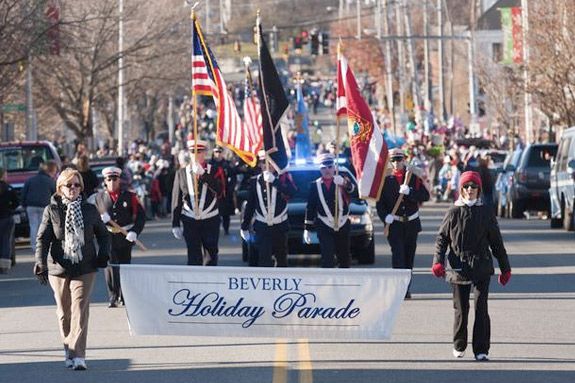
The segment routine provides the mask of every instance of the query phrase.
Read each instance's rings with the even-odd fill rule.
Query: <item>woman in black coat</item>
[[[97,268],[106,268],[111,248],[110,236],[95,206],[87,203],[82,197],[83,183],[80,173],[76,169],[68,168],[61,173],[56,182],[56,193],[52,197],[50,203],[45,209],[37,237],[34,272],[42,284],[49,282],[53,290],[57,306],[57,315],[65,353],[65,365],[76,370],[86,370],[85,354],[88,325],[90,295],[93,289]],[[95,246],[96,239],[98,243],[98,253]]]
[[[457,358],[463,357],[467,344],[467,327],[471,287],[474,287],[475,317],[473,332],[472,346],[476,361],[487,361],[490,345],[490,321],[487,304],[490,278],[494,273],[493,257],[497,258],[500,270],[499,283],[504,286],[511,277],[511,269],[498,224],[493,211],[489,206],[483,204],[479,197],[482,185],[481,178],[477,172],[467,171],[461,175],[459,186],[460,197],[446,214],[437,237],[432,272],[437,277],[446,279],[452,285],[455,314],[453,342],[454,346],[453,355]]]

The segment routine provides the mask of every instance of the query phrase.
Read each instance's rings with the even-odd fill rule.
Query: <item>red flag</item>
[[[379,199],[383,185],[386,162],[388,154],[388,149],[383,136],[367,104],[361,95],[353,73],[349,67],[347,61],[343,55],[339,53],[338,57],[337,80],[337,117],[347,115],[350,144],[353,165],[356,170],[358,183],[359,195],[362,198]]]

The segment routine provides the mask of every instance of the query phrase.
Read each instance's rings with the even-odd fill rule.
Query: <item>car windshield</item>
[[[528,160],[527,166],[534,167],[549,168],[551,159],[554,158],[557,151],[557,147],[553,146],[546,147],[533,147],[530,152]]]
[[[32,145],[28,146],[20,146],[0,147],[0,166],[10,172],[34,171],[38,170],[40,164],[48,160],[53,159],[52,153],[47,146],[37,145]]]
[[[309,169],[311,170],[295,170],[289,171],[292,177],[297,188],[297,193],[290,199],[293,201],[307,201],[309,193],[310,188],[313,182],[321,176],[319,169],[315,170]],[[346,176],[357,186],[354,179],[347,170],[340,169],[340,173],[342,176]],[[357,187],[351,197],[355,200],[359,200],[357,191]]]

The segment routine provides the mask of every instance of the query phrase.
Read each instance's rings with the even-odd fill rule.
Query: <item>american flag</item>
[[[248,165],[253,166],[257,165],[257,152],[261,146],[261,114],[259,110],[259,105],[247,102],[248,106],[244,105],[250,112],[245,114],[247,121],[243,121],[238,112],[233,98],[229,91],[215,58],[204,38],[197,18],[194,22],[193,40],[194,46],[193,50],[192,69],[193,90],[198,94],[212,95],[214,99],[218,113],[216,139],[217,143],[234,151]]]

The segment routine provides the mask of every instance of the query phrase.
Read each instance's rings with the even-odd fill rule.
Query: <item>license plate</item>
[[[21,222],[21,218],[19,214],[15,214],[17,215],[13,215],[13,217],[15,224],[20,224]]]

